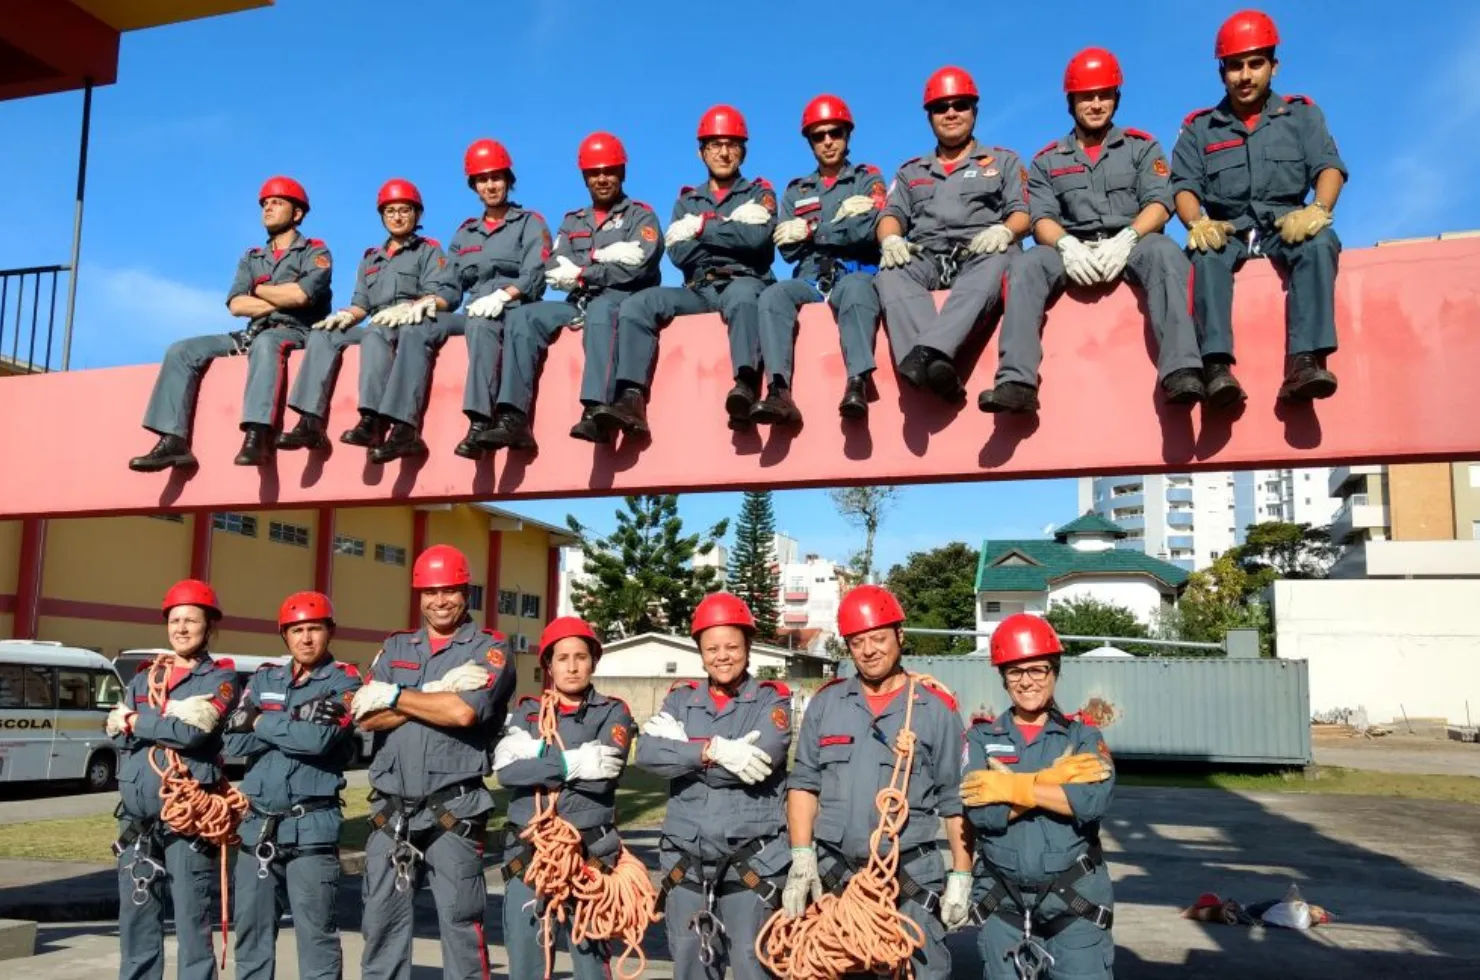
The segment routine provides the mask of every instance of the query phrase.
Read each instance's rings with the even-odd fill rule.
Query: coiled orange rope
[[[908,790],[916,743],[912,720],[916,683],[940,684],[926,675],[909,674],[905,716],[894,746],[895,760],[889,785],[876,794],[879,821],[870,838],[870,856],[866,866],[851,877],[840,895],[826,894],[800,917],[790,918],[778,909],[757,935],[755,953],[767,970],[786,980],[834,980],[850,973],[870,973],[912,977],[911,955],[925,945],[926,937],[921,927],[898,910],[900,837],[909,816]],[[881,855],[880,845],[887,842],[887,850]]]
[[[523,879],[545,903],[541,937],[546,959],[546,979],[553,971],[555,923],[570,923],[571,944],[620,938],[625,946],[615,963],[620,980],[636,980],[644,973],[647,961],[640,944],[648,925],[661,919],[654,911],[657,893],[643,864],[623,845],[610,873],[584,858],[580,831],[557,813],[558,791],[535,791],[535,814],[520,835],[534,850]],[[547,690],[541,700],[539,723],[541,739],[563,751],[565,746],[558,733],[558,694]],[[635,969],[629,972],[623,966],[633,954],[638,958]]]
[[[183,837],[194,836],[219,848],[222,947],[221,966],[226,967],[229,923],[229,888],[228,849],[241,841],[236,831],[249,808],[248,799],[222,776],[209,790],[194,779],[177,751],[156,745],[150,749],[148,759],[150,766],[161,779],[161,819],[177,834]],[[163,712],[167,700],[169,677],[174,655],[161,653],[150,665],[148,676],[148,702],[151,708]]]

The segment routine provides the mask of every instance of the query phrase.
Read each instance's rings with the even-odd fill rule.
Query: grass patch
[[[1389,773],[1319,765],[1306,770],[1259,772],[1175,770],[1118,771],[1118,785],[1177,788],[1209,788],[1240,792],[1301,793],[1366,796],[1480,803],[1480,778],[1451,775]]]

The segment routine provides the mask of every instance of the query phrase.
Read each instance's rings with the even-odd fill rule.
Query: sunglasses
[[[843,128],[828,128],[826,129],[813,129],[807,133],[807,138],[814,145],[818,145],[830,139],[842,141],[847,135],[847,130]]]
[[[942,115],[951,111],[959,113],[965,113],[974,109],[976,104],[976,100],[967,98],[957,98],[959,99],[940,100],[930,103],[927,108],[930,113],[936,115]]]

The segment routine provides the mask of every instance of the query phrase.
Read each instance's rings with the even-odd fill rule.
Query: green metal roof
[[[1094,534],[1109,534],[1117,538],[1123,538],[1127,537],[1127,532],[1118,525],[1106,518],[1092,511],[1088,511],[1075,520],[1058,528],[1053,532],[1056,539],[1062,540],[1066,536],[1077,533]]]
[[[1190,574],[1178,566],[1132,550],[1110,549],[1098,551],[1082,551],[1055,539],[985,541],[981,549],[976,580],[976,590],[994,592],[1046,592],[1052,584],[1072,575],[1146,575],[1180,591]]]

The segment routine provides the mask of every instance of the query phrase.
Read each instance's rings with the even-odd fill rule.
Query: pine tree
[[[677,494],[650,494],[624,497],[625,509],[615,512],[617,527],[608,537],[597,536],[573,516],[566,517],[571,531],[581,539],[586,574],[572,585],[572,599],[577,612],[608,640],[650,632],[665,632],[686,636],[694,607],[704,595],[718,588],[717,571],[714,567],[693,567],[693,558],[711,553],[729,524],[723,520],[705,534],[683,535]]]
[[[745,491],[740,515],[737,520],[734,545],[730,554],[728,572],[728,589],[747,602],[757,622],[757,639],[769,642],[776,640],[779,618],[778,602],[779,598],[780,573],[775,554],[775,520],[771,491]]]

